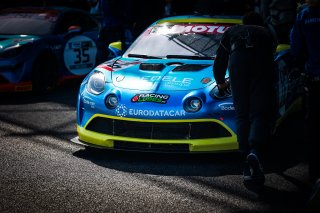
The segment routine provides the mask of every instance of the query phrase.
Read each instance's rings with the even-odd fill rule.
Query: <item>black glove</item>
[[[216,99],[224,99],[232,96],[230,84],[228,84],[228,86],[222,89],[217,86],[218,87],[214,88],[213,94]]]

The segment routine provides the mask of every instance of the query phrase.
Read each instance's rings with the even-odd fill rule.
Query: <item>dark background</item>
[[[173,9],[177,15],[189,14],[195,11],[204,14],[212,14],[212,13],[240,15],[245,11],[246,11],[254,6],[254,0],[173,0]],[[19,6],[64,6],[89,10],[90,6],[87,0],[2,0],[0,4],[0,8],[12,7]],[[124,8],[129,5],[134,9],[140,8],[145,11],[148,15],[152,13],[161,16],[163,13],[163,8],[166,0],[117,0],[116,2]]]
[[[308,178],[307,154],[303,136],[304,122],[303,114],[299,113],[289,117],[281,124],[267,149],[267,156],[264,163],[267,183],[261,188],[253,188],[242,184],[242,165],[238,155],[226,153],[202,155],[187,155],[116,152],[104,150],[86,150],[81,146],[71,143],[70,139],[76,137],[76,103],[79,84],[59,88],[51,94],[40,96],[29,94],[14,94],[0,95],[0,212],[305,212],[306,204],[311,188]],[[253,8],[253,4],[243,0],[175,0],[173,10],[176,15],[192,14],[196,11],[203,14],[240,15]],[[139,22],[142,28],[163,17],[164,0],[117,0],[117,11],[124,11],[128,14],[127,23]],[[86,0],[1,0],[0,8],[23,6],[66,6],[90,11]]]
[[[164,17],[164,12],[165,0],[109,0],[113,6],[111,10],[115,17],[122,17],[126,27],[130,29],[135,25],[138,32],[134,33],[136,38],[145,28],[157,20]],[[188,15],[197,13],[199,14],[222,15],[242,15],[246,12],[254,9],[254,0],[172,0],[172,11],[173,15]],[[90,6],[87,0],[1,0],[0,9],[11,7],[28,6],[63,6],[81,9],[90,12]]]

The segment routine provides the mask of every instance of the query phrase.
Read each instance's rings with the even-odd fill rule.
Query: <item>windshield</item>
[[[50,33],[56,19],[56,16],[51,14],[45,13],[24,13],[20,12],[18,13],[0,13],[0,34],[22,35],[43,35],[48,34]]]
[[[205,59],[214,58],[221,39],[223,34],[230,25],[204,24],[173,24],[163,23],[165,24],[156,25],[148,28],[126,52],[123,57],[137,57],[141,56],[141,58],[178,58]]]

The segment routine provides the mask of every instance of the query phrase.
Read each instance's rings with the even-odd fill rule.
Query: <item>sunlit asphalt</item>
[[[305,149],[302,136],[302,125],[303,117],[299,114],[289,117],[280,127],[268,149],[265,161],[266,182],[264,187],[245,186],[242,182],[242,165],[237,154],[233,153],[194,155],[160,154],[95,150],[85,150],[82,146],[71,143],[70,139],[76,136],[76,99],[78,85],[63,87],[48,95],[14,94],[0,96],[0,212],[301,212],[305,210],[305,202],[310,190],[310,186],[307,180],[307,170]]]

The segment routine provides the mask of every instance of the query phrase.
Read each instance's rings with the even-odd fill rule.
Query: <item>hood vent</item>
[[[165,65],[160,63],[141,63],[139,68],[140,70],[153,71],[162,71],[164,69]]]
[[[211,65],[197,64],[184,64],[186,65],[178,66],[171,71],[175,72],[194,72],[199,71],[210,66]]]

